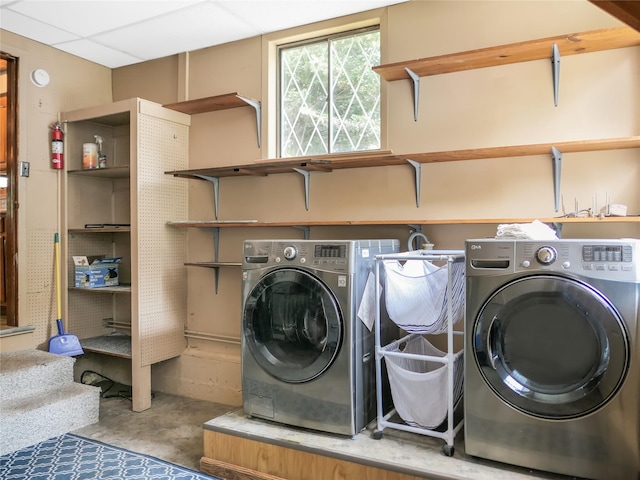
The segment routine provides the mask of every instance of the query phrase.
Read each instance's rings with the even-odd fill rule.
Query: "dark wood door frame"
[[[8,184],[6,200],[6,215],[5,219],[6,239],[5,261],[6,275],[6,302],[7,324],[11,326],[18,326],[18,285],[17,238],[18,212],[17,171],[18,145],[17,136],[18,94],[18,59],[4,52],[0,52],[1,57],[6,63],[7,88],[6,117],[6,127],[5,147],[0,154],[5,155],[7,170]]]

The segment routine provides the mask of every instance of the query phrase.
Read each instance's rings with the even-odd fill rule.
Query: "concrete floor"
[[[131,400],[118,397],[102,398],[100,402],[100,419],[98,423],[77,430],[72,433],[133,451],[151,456],[198,471],[200,459],[203,453],[203,424],[212,419],[239,408],[161,393],[156,393],[150,409],[136,413],[131,410]]]

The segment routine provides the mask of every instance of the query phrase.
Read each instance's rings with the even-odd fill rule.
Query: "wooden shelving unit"
[[[419,219],[365,220],[346,220],[301,222],[303,221],[279,222],[234,222],[202,221],[168,222],[172,227],[181,228],[237,228],[292,227],[304,226],[308,227],[325,226],[384,226],[407,225],[411,226],[418,225],[450,225],[473,224],[531,223],[535,218],[466,218],[464,219]],[[640,216],[627,216],[625,217],[561,217],[537,218],[541,222],[548,223],[640,223]]]
[[[640,148],[640,136],[618,138],[602,139],[522,145],[430,152],[394,154],[390,151],[362,152],[355,154],[329,155],[298,157],[287,159],[261,160],[246,164],[233,166],[225,166],[165,172],[176,177],[199,179],[206,177],[254,176],[265,176],[271,174],[288,173],[301,169],[326,172],[341,169],[406,165],[408,160],[413,160],[419,163],[429,163],[496,158],[550,154],[551,150],[554,146],[564,153]]]
[[[416,195],[416,205],[420,205],[420,188],[421,164],[430,163],[540,155],[551,155],[582,152],[640,148],[640,136],[533,144],[444,151],[398,154],[394,154],[390,151],[375,151],[328,155],[263,160],[241,165],[214,167],[176,171],[169,171],[164,173],[178,177],[205,180],[213,183],[216,215],[219,202],[219,178],[234,176],[263,176],[274,174],[297,172],[304,176],[305,188],[305,201],[308,208],[310,173],[315,171],[328,172],[341,169],[391,166],[400,165],[411,165],[415,171]],[[553,178],[556,185],[556,199],[559,191],[559,178]]]
[[[61,220],[63,231],[61,243],[63,306],[63,317],[68,324],[68,329],[78,336],[85,351],[131,359],[132,410],[139,412],[151,407],[151,368],[153,364],[181,355],[186,345],[184,334],[184,320],[186,313],[186,273],[179,259],[146,254],[150,251],[184,251],[184,240],[169,234],[166,221],[186,214],[187,189],[163,175],[164,170],[187,167],[188,163],[189,116],[137,97],[105,105],[60,113],[65,126],[65,151],[70,153],[67,157],[67,169],[61,179]],[[73,255],[121,257],[118,286],[97,288],[75,288]],[[96,133],[103,138],[108,168],[82,169],[82,144],[93,141]],[[162,202],[167,196],[176,202]]]
[[[550,155],[553,162],[555,202],[557,211],[560,186],[560,163],[564,153],[640,148],[640,136],[616,138],[592,139],[441,151],[396,154],[391,151],[366,151],[327,155],[259,160],[241,165],[232,165],[164,172],[175,177],[208,181],[213,185],[215,221],[172,221],[167,224],[177,228],[197,228],[211,230],[214,235],[215,257],[213,262],[192,262],[185,265],[214,268],[217,288],[219,268],[229,266],[239,266],[234,262],[218,262],[219,228],[289,227],[302,228],[308,237],[309,228],[315,226],[408,225],[417,228],[423,225],[529,223],[534,218],[495,218],[383,220],[347,220],[300,222],[266,222],[254,220],[218,221],[219,181],[222,177],[257,176],[295,172],[303,175],[305,186],[305,203],[308,210],[310,172],[328,172],[341,169],[411,165],[415,171],[416,205],[420,204],[421,165],[429,163],[476,160],[541,155]],[[572,55],[640,45],[640,32],[628,27],[620,27],[564,35],[377,66],[372,69],[387,81],[406,79],[413,80],[414,100],[414,116],[417,121],[420,77],[551,58],[554,72],[554,100],[556,104],[559,78],[559,55]],[[168,105],[164,107],[192,114],[246,106],[247,100],[234,93]],[[545,218],[537,219],[543,222],[556,224],[575,223],[607,224],[640,222],[640,216],[629,217]],[[258,120],[258,141],[260,136],[260,124]],[[255,110],[259,117],[259,106]]]
[[[569,34],[474,50],[381,65],[372,68],[385,80],[389,82],[409,78],[413,83],[414,120],[417,121],[420,89],[420,77],[436,75],[544,59],[551,60],[553,72],[554,94],[554,105],[558,105],[560,70],[560,56],[565,55],[572,55],[640,45],[640,33],[632,28],[626,26]]]
[[[387,81],[393,81],[403,79],[411,79],[407,68],[419,76],[429,76],[509,64],[551,58],[553,44],[557,45],[561,55],[565,56],[640,45],[640,32],[628,27],[620,27],[563,35],[468,51],[387,64],[373,67],[374,71]]]

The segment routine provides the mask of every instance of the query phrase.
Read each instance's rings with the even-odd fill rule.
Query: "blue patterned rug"
[[[149,456],[137,453],[71,434],[66,434],[0,457],[0,480],[90,480],[97,479],[104,480],[110,479],[201,480],[220,479]]]

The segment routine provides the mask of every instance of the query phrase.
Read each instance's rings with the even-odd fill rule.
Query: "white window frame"
[[[330,84],[332,78],[334,65],[331,54],[332,50],[330,46],[331,42],[376,31],[380,37],[380,25],[374,25],[367,27],[335,33],[287,44],[282,44],[277,47],[277,69],[278,73],[277,78],[277,89],[278,93],[277,104],[277,148],[276,152],[278,157],[283,157],[283,124],[282,111],[283,113],[282,82],[283,69],[282,66],[282,52],[287,49],[325,43],[329,45],[328,60],[329,77],[328,80]],[[326,154],[331,154],[342,153],[331,150],[332,140],[334,133],[333,114],[334,104],[333,92],[330,85],[327,85],[328,97],[328,106],[326,114],[327,118],[328,138],[325,139],[329,150]],[[355,151],[368,151],[371,149],[363,149]],[[379,137],[381,132],[377,131]]]
[[[277,50],[279,46],[334,34],[344,33],[370,27],[379,26],[381,41],[380,63],[386,63],[384,41],[387,25],[385,9],[378,9],[362,13],[305,26],[264,35],[262,39],[263,59],[262,68],[265,73],[262,91],[262,108],[263,152],[263,158],[277,158],[278,134],[278,118],[279,112],[277,91],[278,87],[278,70],[279,66]],[[380,134],[380,149],[385,150],[387,143],[387,131],[386,82],[382,81],[380,88],[380,113],[381,117]]]

